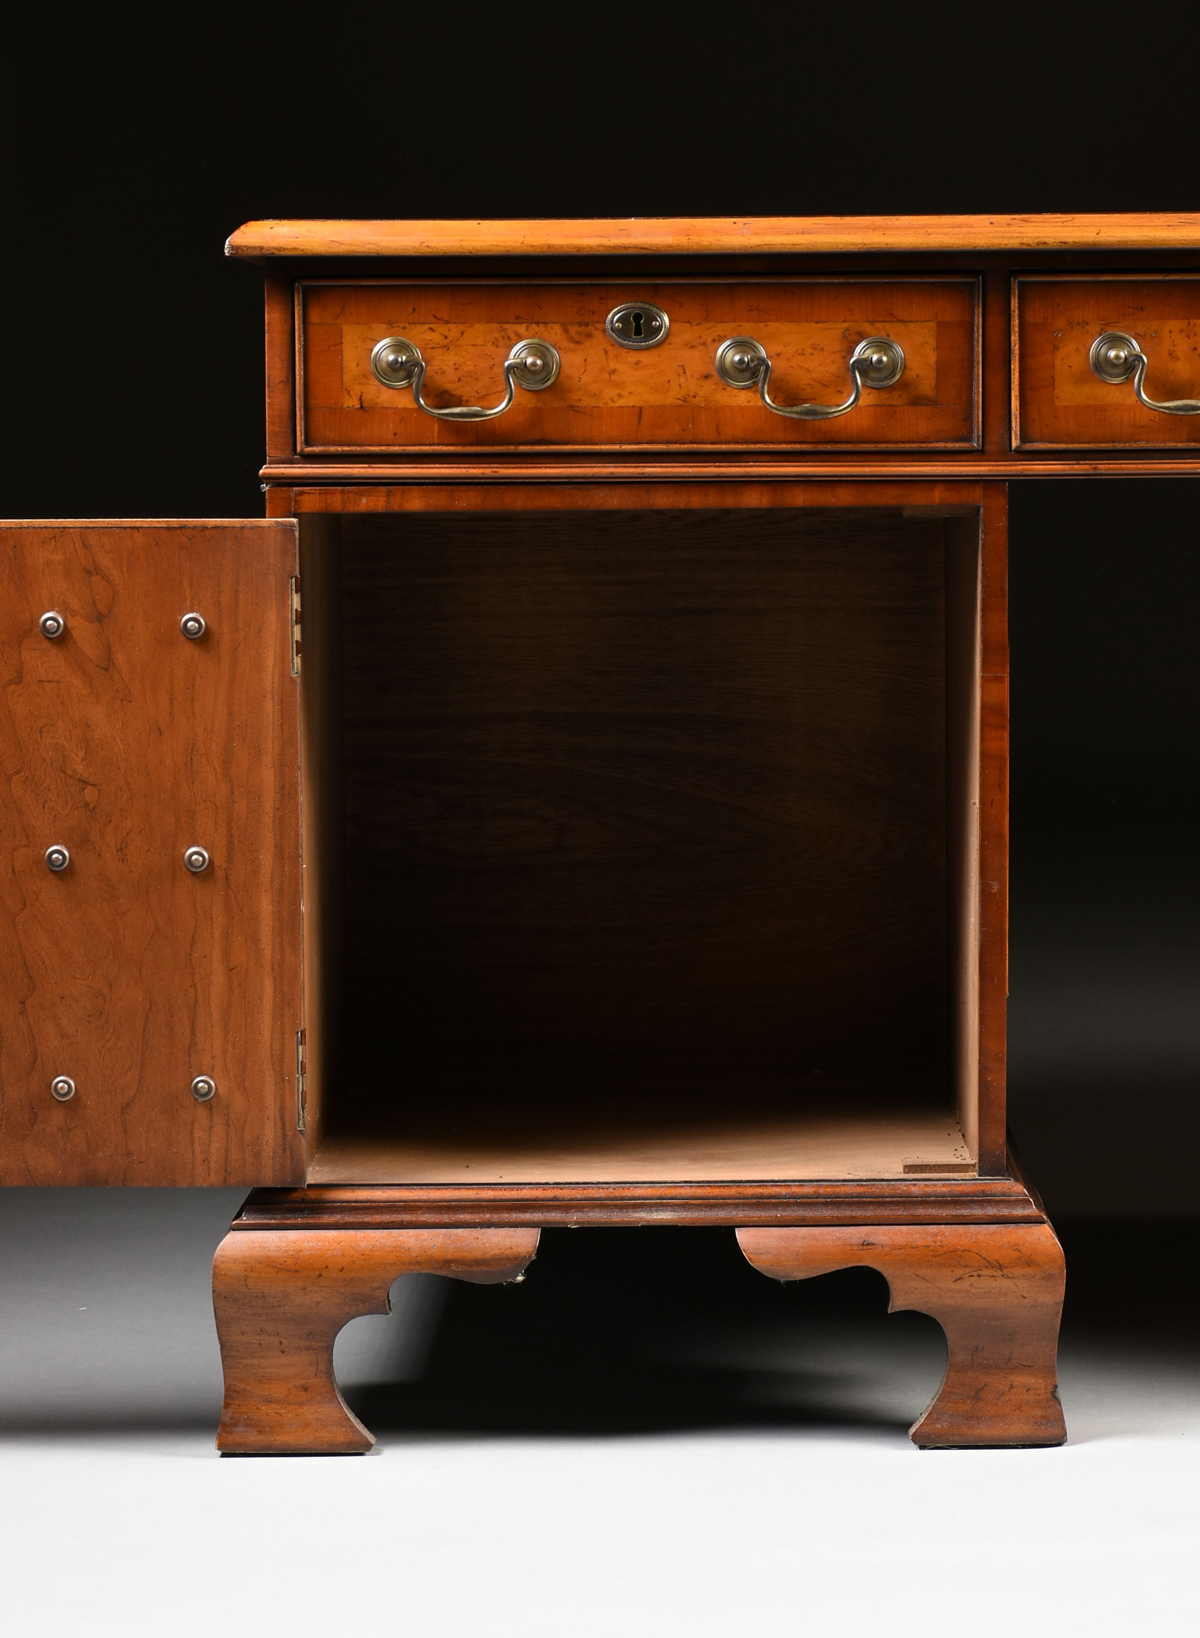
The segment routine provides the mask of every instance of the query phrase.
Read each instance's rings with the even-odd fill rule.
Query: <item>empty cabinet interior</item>
[[[976,1172],[979,661],[979,519],[970,516],[840,508],[308,516],[301,525],[307,1123],[310,1183],[605,1182],[876,1177]]]

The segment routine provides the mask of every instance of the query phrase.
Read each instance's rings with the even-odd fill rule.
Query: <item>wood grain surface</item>
[[[343,828],[341,642],[340,519],[326,515],[300,519],[299,538],[301,577],[301,700],[303,857],[304,861],[305,1123],[309,1157],[319,1144],[328,1092],[333,1090],[344,955],[342,922]]]
[[[1044,1210],[1013,1165],[1006,1176],[989,1178],[917,1175],[889,1181],[825,1181],[601,1184],[431,1184],[399,1186],[325,1185],[254,1191],[231,1226],[235,1232],[269,1228],[389,1228],[449,1226],[635,1226],[640,1225],[779,1226],[1044,1222]]]
[[[289,523],[53,523],[3,526],[0,537],[0,759],[5,791],[0,828],[0,1181],[23,1184],[248,1184],[302,1180],[303,1155],[295,1118],[295,1031],[301,1026],[297,688],[290,669],[288,581],[296,566],[296,527]],[[65,635],[48,642],[37,621],[50,608],[66,617]],[[199,876],[183,868],[185,848],[207,847],[213,863]],[[43,859],[52,842],[70,849],[70,868],[54,876]],[[199,642],[181,635],[180,618],[195,609],[209,625]],[[216,1079],[216,1097],[197,1103],[189,1089],[197,1074]],[[64,1074],[79,1088],[70,1102],[55,1102],[49,1084]]]
[[[807,253],[1008,251],[1200,249],[1200,212],[1132,212],[1120,213],[956,214],[794,217],[438,220],[278,219],[245,223],[227,241],[226,254],[245,258],[394,256],[399,257],[766,253]]]
[[[946,948],[944,526],[940,518],[766,512],[343,519],[346,874],[345,1042],[340,1098],[327,1109],[327,1139],[367,1139],[461,1152],[450,1178],[500,1145],[532,1165],[527,1139],[536,1137],[538,1178],[579,1128],[601,1120],[633,1142],[657,1122],[654,1155],[731,1118],[761,1128],[810,1113],[913,1108],[951,1114]],[[909,1149],[892,1162],[967,1158]],[[745,1155],[729,1140],[722,1176]]]
[[[1014,349],[1016,361],[1013,396],[1014,446],[1020,449],[1109,448],[1194,448],[1200,444],[1200,415],[1175,415],[1144,408],[1136,399],[1132,383],[1110,384],[1096,376],[1088,360],[1092,342],[1105,331],[1121,331],[1135,338],[1148,360],[1144,389],[1150,398],[1200,400],[1200,276],[1161,274],[1152,277],[1118,276],[1021,278],[1014,281]]]
[[[931,1315],[943,1327],[949,1348],[946,1374],[936,1397],[909,1433],[923,1447],[1059,1445],[1067,1433],[1057,1390],[1057,1344],[1065,1277],[1062,1250],[1049,1224],[1031,1225],[751,1228],[738,1230],[739,1246],[753,1267],[777,1280],[798,1280],[860,1265],[878,1270],[890,1284],[890,1311],[914,1310]]]
[[[522,1087],[515,1098],[496,1088],[475,1100],[455,1099],[450,1110],[441,1097],[429,1113],[411,1107],[399,1131],[387,1136],[377,1121],[357,1136],[325,1131],[311,1149],[308,1183],[499,1183],[509,1179],[560,1184],[621,1181],[861,1179],[975,1175],[975,1154],[952,1107],[936,1105],[937,1085],[896,1071],[875,1087],[829,1081],[816,1108],[812,1084],[798,1085],[791,1109],[775,1087],[765,1093],[750,1077],[742,1095],[727,1095],[724,1109],[709,1087],[698,1087],[682,1110],[678,1089],[667,1085],[658,1099],[650,1089],[634,1103],[619,1080],[606,1099],[603,1086],[583,1086],[587,1073],[564,1069],[562,1101],[533,1101]],[[926,1105],[912,1106],[924,1092]]]
[[[303,512],[415,509],[431,503],[404,499],[415,491],[444,490],[451,484],[543,487],[570,484],[644,490],[648,487],[748,484],[827,487],[832,484],[888,487],[1022,479],[1146,478],[1200,476],[1200,460],[1183,453],[1166,457],[1128,452],[1122,458],[1081,455],[1067,460],[1051,454],[1017,453],[999,459],[970,454],[959,456],[782,456],[772,459],[750,455],[728,460],[713,456],[635,461],[613,455],[550,459],[526,455],[466,457],[435,466],[423,457],[367,461],[306,458],[268,463],[261,470],[269,516],[291,517]],[[477,503],[482,508],[488,505],[485,491]]]
[[[982,484],[960,476],[926,480],[915,474],[859,479],[856,467],[841,467],[819,479],[776,473],[761,478],[745,469],[727,471],[711,481],[684,468],[670,475],[615,472],[609,465],[550,478],[533,488],[520,474],[507,479],[503,469],[482,480],[455,481],[450,474],[431,473],[427,464],[421,481],[309,485],[266,495],[282,516],[338,512],[346,514],[421,513],[494,513],[634,511],[655,512],[714,509],[751,513],[791,509],[817,511],[852,507],[946,514],[969,512],[981,504]]]
[[[298,446],[302,452],[441,450],[499,447],[636,445],[641,451],[681,444],[714,448],[811,445],[972,447],[976,441],[977,279],[947,274],[939,278],[694,281],[550,282],[543,284],[450,280],[426,286],[405,281],[302,282],[297,285],[298,354],[302,369]],[[893,388],[865,391],[853,412],[829,421],[798,421],[773,414],[754,391],[729,388],[715,373],[715,351],[729,337],[748,334],[762,343],[773,361],[772,396],[781,403],[840,403],[850,391],[849,358],[859,340],[882,333],[904,349],[905,371]],[[515,343],[536,337],[557,347],[563,363],[557,382],[540,393],[518,391],[512,407],[493,422],[443,422],[420,411],[409,390],[385,387],[370,371],[370,355],[377,342],[398,334],[418,348],[426,362],[425,397],[436,406],[497,403],[503,394],[502,363]],[[605,315],[628,299],[656,303],[669,314],[669,334],[661,345],[639,352],[621,346],[605,334]]]
[[[978,699],[978,805],[979,891],[977,961],[978,1027],[978,1149],[980,1170],[1001,1176],[1008,1162],[1006,1101],[1009,902],[1010,672],[1008,628],[1008,508],[1007,485],[985,484],[980,524],[980,677]]]
[[[518,1278],[537,1250],[538,1229],[467,1229],[328,1232],[310,1229],[229,1233],[217,1251],[213,1271],[213,1298],[225,1380],[224,1406],[216,1445],[224,1454],[362,1454],[374,1444],[374,1438],[345,1404],[333,1375],[333,1347],[338,1333],[353,1317],[390,1312],[389,1287],[396,1278],[410,1272],[436,1273],[476,1283],[497,1283]]]
[[[266,448],[268,459],[286,458],[296,451],[296,421],[295,386],[297,375],[297,362],[294,345],[294,296],[292,280],[270,275],[264,280]]]

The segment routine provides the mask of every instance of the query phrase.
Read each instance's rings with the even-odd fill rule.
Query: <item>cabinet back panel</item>
[[[471,1124],[534,1129],[551,1116],[579,1122],[690,1118],[699,1107],[791,1107],[820,1098],[950,1105],[946,942],[944,524],[878,513],[754,512],[416,516],[343,519],[345,925],[344,1056],[325,1118],[334,1132],[448,1129],[469,1144]]]

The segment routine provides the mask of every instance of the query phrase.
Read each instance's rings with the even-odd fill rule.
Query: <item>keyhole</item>
[[[605,320],[605,329],[608,336],[620,346],[638,349],[654,347],[666,338],[669,326],[667,315],[655,305],[627,302],[615,307]]]

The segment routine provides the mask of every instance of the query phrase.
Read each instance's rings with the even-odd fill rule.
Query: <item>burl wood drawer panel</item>
[[[1134,379],[1110,381],[1098,374],[1091,361],[1092,346],[1103,336],[1129,336],[1146,359],[1142,389],[1150,400],[1200,405],[1200,275],[1164,275],[1148,277],[1112,276],[1020,278],[1014,281],[1013,443],[1015,448],[1189,448],[1200,443],[1200,414],[1149,408],[1138,401]]]
[[[864,448],[977,447],[978,282],[974,277],[643,282],[632,276],[627,281],[518,283],[302,282],[297,286],[298,447],[302,453],[403,452],[486,447],[657,448],[721,449],[810,445]],[[843,402],[851,391],[850,357],[859,341],[886,335],[904,351],[904,372],[892,387],[864,388],[858,406],[834,420],[786,419],[764,406],[755,387],[738,390],[719,379],[714,361],[721,342],[740,335],[757,339],[771,359],[770,395],[782,404]],[[550,388],[516,392],[512,407],[494,421],[442,422],[417,408],[410,389],[386,386],[371,372],[372,349],[389,335],[402,337],[419,349],[426,366],[423,393],[431,406],[494,405],[503,398],[503,363],[514,345],[528,338],[551,342],[561,356],[561,371]],[[621,346],[605,332],[607,314],[623,302],[654,303],[668,314],[666,341],[641,351]]]

